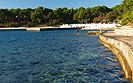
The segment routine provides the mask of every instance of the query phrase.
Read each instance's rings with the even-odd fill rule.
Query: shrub
[[[125,25],[128,24],[128,18],[129,18],[128,14],[124,14],[126,15],[123,15],[121,22],[121,25]]]
[[[7,25],[9,26],[7,27],[20,27],[20,24],[16,23],[12,23]]]
[[[35,23],[31,23],[31,22],[27,24],[26,27],[35,27],[37,25]]]
[[[122,18],[121,23],[121,25],[125,25],[128,24],[133,23],[133,11],[128,11],[130,12],[125,13]]]
[[[128,23],[126,18],[122,18],[121,23],[121,25],[124,25],[128,24]]]
[[[44,24],[48,26],[58,25],[62,22],[59,22],[59,20],[53,20],[52,22],[48,22]]]
[[[0,27],[6,27],[4,25],[0,24]]]

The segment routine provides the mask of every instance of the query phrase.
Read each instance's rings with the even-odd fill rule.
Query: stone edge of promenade
[[[107,47],[112,50],[113,53],[116,54],[117,57],[120,63],[125,74],[125,76],[127,79],[131,79],[133,82],[133,49],[127,42],[121,41],[112,37],[108,37],[107,35],[100,34],[99,37],[99,41]],[[129,34],[127,34],[127,31],[125,30],[120,30],[120,34],[118,30],[119,29],[115,30],[115,34],[117,34],[117,36],[121,34],[121,35],[126,36],[128,35],[129,36]],[[133,35],[133,33],[131,34],[130,35]],[[132,29],[131,33],[133,31]]]

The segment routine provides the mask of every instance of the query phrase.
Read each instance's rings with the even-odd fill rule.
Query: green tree
[[[86,15],[85,16],[85,22],[88,23],[92,23],[93,21],[93,17],[91,12],[91,8],[87,8],[85,11]]]
[[[13,17],[16,16],[11,12],[7,10],[9,9],[0,9],[0,22],[3,23],[7,23],[11,22]]]
[[[39,7],[35,9],[31,14],[31,18],[32,22],[41,24],[46,22],[46,18],[47,19],[44,13],[44,8],[43,7]]]
[[[133,11],[133,0],[124,0],[123,3],[126,9],[126,10],[131,11]]]
[[[51,23],[55,18],[55,16],[53,12],[49,12],[47,16]]]
[[[121,21],[122,19],[121,23],[122,25],[131,24],[133,23],[133,12],[132,14],[133,8],[133,0],[124,0],[122,5],[123,5],[122,9],[123,8],[122,14],[121,17],[122,15]]]
[[[106,18],[108,19],[105,19],[109,22],[113,22],[116,18],[116,16],[117,18],[116,13],[112,12],[110,12],[106,14]]]
[[[8,10],[14,14],[13,21],[14,22],[20,22],[21,21],[20,17],[20,13],[18,13],[22,10],[18,8],[19,9],[14,9]]]
[[[22,9],[19,13],[20,16],[19,16],[22,22],[31,22],[31,18],[30,17],[31,13],[33,10],[29,8],[27,9]]]

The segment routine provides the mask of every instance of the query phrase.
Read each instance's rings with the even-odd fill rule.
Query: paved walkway
[[[113,31],[110,31],[102,33],[102,35],[107,37],[115,39],[121,41],[125,43],[133,50],[133,36],[126,36],[118,35]]]

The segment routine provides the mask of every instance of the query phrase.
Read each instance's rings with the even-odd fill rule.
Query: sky
[[[0,0],[0,8],[4,8],[13,9],[11,8],[15,9],[19,8],[23,9],[28,8],[36,8],[40,6],[47,8],[53,9],[66,7],[70,9],[70,8],[74,8],[75,9],[81,7],[86,7],[84,8],[99,6],[104,5],[110,8],[116,6],[114,5],[118,5],[122,3],[122,0]]]

